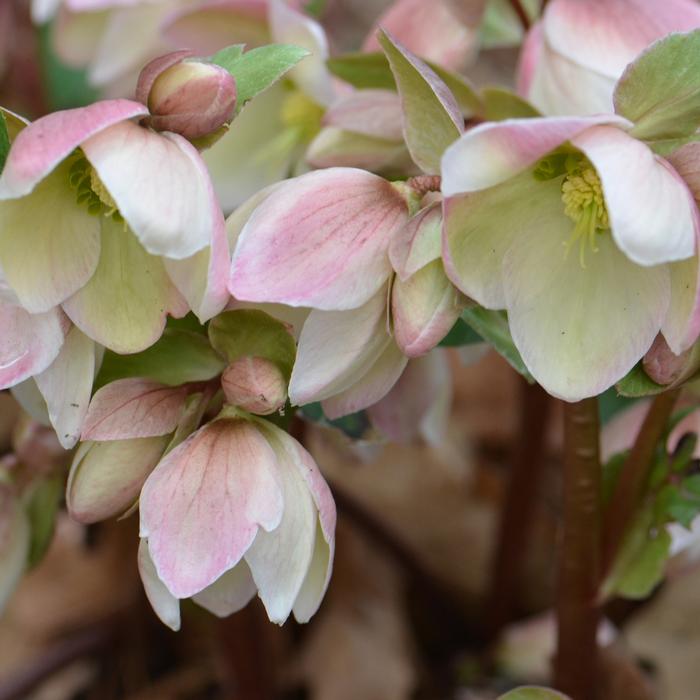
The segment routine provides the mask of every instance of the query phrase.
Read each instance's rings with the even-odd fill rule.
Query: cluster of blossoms
[[[84,523],[139,511],[139,567],[150,602],[166,625],[180,627],[179,599],[190,598],[220,616],[235,612],[258,593],[272,621],[309,620],[322,601],[333,563],[335,516],[334,498],[309,452],[287,431],[295,408],[318,404],[327,422],[364,411],[375,433],[400,442],[421,435],[439,441],[450,388],[441,342],[470,322],[480,337],[510,343],[526,371],[551,394],[569,402],[596,395],[624,379],[643,360],[651,379],[665,385],[687,378],[700,328],[700,276],[696,246],[700,228],[700,109],[695,58],[700,50],[700,7],[692,0],[552,0],[524,40],[518,74],[519,94],[474,88],[461,73],[490,31],[502,41],[514,33],[509,19],[481,2],[397,0],[370,21],[361,52],[331,58],[326,29],[298,3],[279,0],[150,1],[36,0],[36,21],[52,20],[54,48],[65,62],[83,67],[106,99],[29,121],[4,110],[8,150],[0,178],[0,308],[5,330],[0,341],[0,381],[37,420],[52,424],[64,449],[75,449],[66,492],[68,510]],[[329,23],[335,44],[351,40]]]

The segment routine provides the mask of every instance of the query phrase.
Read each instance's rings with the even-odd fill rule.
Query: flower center
[[[567,163],[567,174],[564,178],[562,185],[562,198],[565,208],[565,213],[575,224],[573,231],[568,241],[564,243],[567,255],[573,246],[578,242],[579,250],[579,260],[582,268],[585,268],[585,258],[588,247],[594,253],[599,252],[596,243],[596,235],[601,234],[609,230],[609,218],[604,199],[601,182],[595,170],[586,159],[577,163]]]
[[[295,129],[304,141],[309,141],[320,131],[323,108],[316,103],[299,90],[294,89],[285,98],[281,110],[281,118],[285,127]]]
[[[78,204],[85,206],[91,215],[102,215],[112,217],[115,221],[122,222],[123,218],[119,212],[115,202],[107,189],[100,179],[97,173],[84,156],[79,155],[69,170],[69,180],[70,184],[76,192],[76,200]]]

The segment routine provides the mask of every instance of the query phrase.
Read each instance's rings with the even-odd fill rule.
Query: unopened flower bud
[[[189,52],[180,51],[154,60],[144,68],[139,78],[137,97],[148,105],[151,115],[148,122],[155,130],[175,132],[189,139],[198,139],[213,133],[233,118],[236,101],[236,88],[235,81],[228,71],[216,65],[188,58]]]
[[[697,343],[686,351],[679,355],[674,354],[660,333],[642,360],[645,373],[655,382],[663,386],[676,386],[695,376],[700,369],[700,344]]]
[[[236,360],[229,365],[222,375],[222,385],[228,402],[249,412],[261,415],[271,414],[284,406],[287,396],[287,382],[282,372],[278,366],[269,360],[259,357],[245,356]]]

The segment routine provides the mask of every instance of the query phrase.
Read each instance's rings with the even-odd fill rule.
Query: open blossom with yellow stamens
[[[466,133],[445,152],[442,163],[442,190],[446,198],[443,252],[447,274],[459,289],[485,307],[507,310],[512,336],[529,370],[548,392],[566,400],[576,400],[602,392],[624,376],[644,355],[660,331],[675,354],[683,351],[697,338],[700,327],[697,249],[698,209],[687,186],[671,164],[628,133],[632,124],[619,116],[541,118],[485,124]]]

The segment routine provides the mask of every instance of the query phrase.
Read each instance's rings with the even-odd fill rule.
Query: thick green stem
[[[603,536],[603,550],[602,573],[603,577],[609,573],[629,525],[636,511],[653,467],[656,450],[673,411],[680,389],[676,389],[657,395],[654,399],[644,420],[628,458],[624,464],[610,502],[606,509]]]
[[[601,499],[601,470],[599,454],[599,425],[597,400],[593,398],[564,405],[565,429],[565,445],[563,499],[563,527],[559,555],[557,603],[558,644],[555,665],[555,687],[577,700],[595,700],[598,683],[597,672],[598,668],[596,636],[600,612],[597,606],[596,595],[599,582]]]

